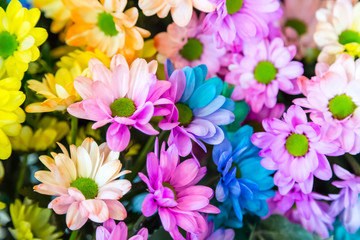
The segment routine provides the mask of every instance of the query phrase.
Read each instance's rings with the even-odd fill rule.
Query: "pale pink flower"
[[[110,218],[121,220],[125,219],[127,215],[126,209],[118,200],[131,189],[131,183],[127,180],[117,178],[131,171],[124,171],[120,172],[122,165],[118,158],[120,153],[111,151],[105,143],[98,146],[92,138],[86,138],[79,148],[74,145],[70,145],[70,156],[64,145],[58,144],[64,153],[52,153],[53,159],[45,155],[40,156],[40,161],[51,171],[37,171],[34,177],[43,183],[34,186],[34,190],[42,194],[57,196],[50,202],[48,207],[53,209],[58,214],[66,214],[66,221],[67,225],[72,231],[80,228],[85,224],[88,219],[98,223],[104,222]]]

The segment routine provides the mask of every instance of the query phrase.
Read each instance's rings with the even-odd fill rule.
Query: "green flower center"
[[[180,122],[180,125],[185,126],[186,126],[191,123],[191,122],[193,119],[193,113],[191,109],[186,105],[182,103],[176,103],[175,105],[178,110],[179,115],[178,122]]]
[[[285,146],[288,152],[295,157],[305,156],[308,151],[309,147],[309,143],[308,139],[305,135],[301,134],[292,134],[287,138]]]
[[[240,179],[242,175],[241,176],[241,172],[238,166],[237,167],[237,163],[236,165],[233,161],[232,164],[231,168],[236,168],[236,178],[239,179]]]
[[[226,6],[228,14],[232,15],[233,14],[237,12],[242,8],[243,4],[243,0],[226,0]]]
[[[185,59],[189,61],[193,61],[199,59],[200,59],[201,56],[203,52],[203,44],[197,39],[193,38],[189,38],[188,41],[179,52],[181,56]]]
[[[98,192],[98,186],[95,182],[95,181],[89,178],[79,178],[77,179],[71,183],[71,187],[76,188],[83,194],[86,199],[93,199],[97,196]]]
[[[355,104],[352,100],[351,98],[344,94],[336,96],[329,101],[329,110],[333,115],[333,117],[339,120],[345,119],[347,117],[352,114],[355,110],[357,106]]]
[[[169,188],[171,191],[172,189],[173,194],[174,192],[174,198],[176,202],[177,200],[177,195],[175,190],[169,183],[165,182],[163,182],[163,186]]]
[[[351,43],[360,43],[360,36],[358,32],[351,30],[344,30],[340,35],[338,40],[340,44],[345,45]]]
[[[104,12],[98,15],[98,26],[102,32],[103,31],[106,34],[104,35],[113,36],[114,36],[118,34],[118,32],[116,29],[114,19],[112,15],[108,13]]]
[[[276,78],[277,70],[274,65],[274,64],[268,61],[262,61],[258,63],[258,64],[255,68],[254,72],[254,76],[255,78],[259,83],[268,84],[273,80]]]
[[[13,35],[6,31],[4,31],[0,33],[0,57],[2,57],[4,59],[8,58],[9,56],[13,55],[14,51],[17,49],[18,45],[17,39],[15,35]]]
[[[294,29],[297,33],[300,36],[306,33],[307,32],[307,28],[306,24],[302,21],[298,19],[290,19],[286,21],[285,26],[286,27],[290,27]]]
[[[115,100],[110,106],[111,111],[113,116],[126,117],[130,117],[136,110],[135,104],[134,103],[131,99],[125,98],[122,98]]]

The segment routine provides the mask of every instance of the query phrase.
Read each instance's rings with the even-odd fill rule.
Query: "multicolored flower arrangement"
[[[360,30],[360,3],[354,0],[161,0],[0,0],[0,160],[0,186],[0,239],[73,239],[120,240],[173,239],[177,240],[290,239],[358,239],[360,235]]]

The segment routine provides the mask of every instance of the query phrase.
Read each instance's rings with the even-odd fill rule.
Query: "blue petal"
[[[235,103],[232,99],[226,98],[226,100],[224,104],[221,108],[229,110],[233,112],[235,109]]]
[[[211,84],[203,84],[203,85],[196,89],[189,100],[189,106],[191,109],[200,108],[204,107],[214,100],[214,99],[216,95],[216,89],[215,85]]]
[[[211,83],[215,85],[216,87],[216,95],[220,95],[221,94],[223,89],[223,85],[224,85],[222,80],[221,79],[217,77],[212,77],[214,78],[211,78],[207,80],[206,79],[206,83]]]
[[[195,88],[195,74],[192,68],[188,67],[186,67],[181,70],[185,73],[186,77],[186,86],[183,94],[179,102],[186,102],[190,97],[193,93]]]
[[[222,107],[226,100],[225,96],[219,95],[210,103],[206,106],[202,108],[197,108],[193,109],[193,112],[194,116],[201,117],[207,116],[207,115],[211,114],[216,111]]]
[[[169,79],[169,78],[172,74],[174,71],[174,67],[172,63],[169,59],[166,59],[165,66],[165,70],[166,78]]]

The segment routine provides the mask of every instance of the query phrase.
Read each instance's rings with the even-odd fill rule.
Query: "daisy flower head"
[[[335,164],[333,167],[335,175],[342,180],[340,181],[335,181],[331,184],[342,190],[337,194],[329,194],[333,201],[330,207],[329,214],[334,217],[339,216],[341,222],[346,230],[350,233],[356,233],[360,227],[360,224],[358,220],[360,212],[360,200],[359,196],[360,192],[360,177],[356,176],[345,169]]]
[[[37,171],[34,177],[42,183],[34,186],[34,190],[42,194],[57,196],[50,202],[48,207],[53,209],[58,214],[66,214],[66,221],[67,225],[72,231],[80,228],[85,224],[88,219],[98,223],[104,222],[110,218],[121,220],[125,219],[127,215],[126,209],[118,200],[131,189],[131,183],[127,180],[117,178],[131,171],[120,171],[123,164],[118,160],[119,152],[112,152],[104,142],[99,147],[93,139],[87,137],[80,146],[70,145],[70,156],[64,145],[58,144],[64,153],[52,153],[52,158],[45,155],[39,157],[40,161],[51,171]]]
[[[223,88],[223,81],[216,77],[205,80],[207,75],[207,69],[205,65],[201,65],[193,68],[186,67],[181,70],[174,70],[172,63],[168,59],[165,68],[168,81],[171,82],[171,88],[163,96],[172,100],[176,105],[169,105],[170,114],[166,115],[164,120],[159,123],[159,127],[165,130],[171,130],[168,142],[169,145],[175,144],[179,151],[180,156],[184,157],[191,153],[192,149],[192,140],[206,151],[206,147],[202,141],[208,144],[215,145],[221,143],[225,137],[223,131],[219,126],[228,124],[234,121],[235,117],[233,113],[235,105],[232,100],[221,95]]]
[[[118,53],[121,53],[128,56],[129,52],[135,55],[135,51],[143,48],[144,44],[143,38],[150,36],[149,32],[141,28],[135,26],[138,16],[138,10],[134,7],[123,12],[127,4],[127,0],[89,0],[78,0],[80,1],[65,0],[65,5],[71,9],[71,18],[74,23],[67,31],[65,40],[68,45],[73,46],[86,46],[92,48],[96,48],[103,52],[109,57],[111,57]]]
[[[15,77],[22,79],[25,71],[27,71],[29,63],[38,59],[40,55],[38,47],[40,45],[45,41],[48,35],[45,29],[37,27],[35,27],[40,17],[40,10],[35,8],[29,10],[22,7],[21,3],[17,0],[12,0],[7,7],[6,12],[0,7],[0,78],[6,76]]]
[[[184,27],[180,27],[174,23],[170,24],[167,29],[167,32],[160,33],[154,37],[155,45],[160,55],[159,58],[168,58],[172,62],[173,62],[176,69],[180,69],[186,67],[186,66],[193,67],[203,64],[207,66],[210,77],[214,75],[220,70],[222,59],[226,52],[226,48],[217,48],[216,45],[214,35],[204,34],[201,25],[205,16],[206,15],[201,14],[199,19],[194,11],[190,23]]]
[[[228,67],[230,71],[226,76],[225,80],[230,83],[236,85],[231,99],[238,100],[245,100],[250,106],[252,111],[258,113],[264,105],[268,108],[273,108],[276,104],[279,90],[289,94],[299,94],[300,92],[295,79],[303,74],[303,67],[302,63],[296,61],[292,61],[296,53],[296,46],[284,46],[284,41],[278,37],[272,40],[264,39],[260,43],[252,42],[244,43],[243,50],[243,56],[238,58],[234,58],[235,62]]]
[[[178,154],[178,150],[175,145],[171,145],[166,151],[164,142],[159,153],[157,140],[155,146],[155,152],[152,152],[147,155],[147,167],[148,177],[140,172],[139,176],[147,185],[149,193],[145,198],[142,205],[142,211],[145,217],[153,216],[157,210],[164,228],[175,239],[186,239],[180,234],[178,226],[188,233],[197,235],[206,232],[207,228],[206,218],[201,213],[210,213],[215,214],[219,213],[219,209],[208,203],[213,195],[213,190],[207,186],[195,185],[206,175],[206,167],[201,167],[197,159],[191,158],[181,162]]]
[[[332,153],[337,150],[337,146],[323,141],[322,138],[320,126],[307,121],[307,117],[303,109],[297,105],[292,105],[283,116],[282,120],[274,118],[272,119],[265,119],[262,124],[265,132],[255,133],[252,137],[252,141],[257,147],[262,148],[259,154],[263,158],[261,164],[267,169],[278,171],[274,174],[274,182],[279,188],[280,194],[286,194],[293,186],[297,181],[301,190],[305,193],[311,193],[313,186],[313,175],[322,180],[329,180],[332,176],[332,172],[328,160],[324,154]]]
[[[89,71],[90,77],[77,77],[73,85],[83,100],[69,106],[67,110],[70,114],[78,118],[91,120],[96,122],[93,126],[94,129],[101,127],[109,123],[111,124],[107,131],[106,139],[109,146],[113,151],[122,151],[127,147],[130,140],[130,133],[129,128],[133,127],[148,135],[155,135],[159,133],[154,129],[150,123],[151,117],[166,114],[169,112],[154,107],[160,104],[173,104],[169,99],[159,98],[170,86],[170,82],[157,80],[155,73],[157,69],[157,62],[155,61],[148,63],[143,59],[137,59],[129,66],[125,58],[121,55],[117,55],[112,58],[109,69],[97,59],[90,60],[89,65]]]
[[[316,16],[318,22],[316,26],[316,31],[314,35],[314,39],[317,45],[321,48],[321,52],[318,57],[318,62],[325,62],[330,64],[334,62],[340,54],[345,53],[351,54],[354,57],[360,57],[360,3],[353,4],[351,0],[339,0],[335,1],[331,1],[327,4],[327,8],[323,8],[317,11]]]
[[[215,10],[215,6],[211,0],[139,0],[139,6],[142,10],[145,16],[151,16],[156,14],[160,18],[164,18],[171,12],[172,19],[178,26],[183,27],[187,25],[191,20],[193,12],[193,7],[203,12],[211,12]]]
[[[274,172],[263,168],[260,163],[262,158],[258,156],[260,149],[255,146],[251,143],[251,137],[253,133],[253,129],[249,126],[245,125],[233,133],[227,132],[226,137],[221,144],[214,146],[213,151],[213,160],[217,166],[217,170],[221,173],[221,177],[216,189],[216,199],[220,202],[224,202],[230,198],[232,207],[239,221],[242,223],[243,215],[247,212],[260,216],[267,216],[269,209],[265,200],[275,195],[271,189],[274,185],[273,179],[270,175]]]
[[[97,227],[96,232],[96,240],[127,240],[128,230],[127,225],[123,222],[119,222],[117,225],[114,220],[110,218],[110,219],[104,222],[102,226]],[[128,239],[130,240],[147,240],[148,238],[148,232],[147,228],[143,228],[139,230],[139,232],[135,235]]]
[[[295,99],[293,103],[309,109],[312,121],[320,126],[324,136],[325,141],[335,143],[339,148],[336,155],[341,155],[345,152],[352,154],[356,154],[360,152],[360,93],[360,60],[354,61],[353,57],[347,54],[343,54],[337,59],[335,63],[330,66],[324,63],[318,63],[317,70],[317,75],[310,80],[304,77],[299,78],[299,85],[303,92],[306,98]]]
[[[229,45],[234,46],[240,46],[242,41],[247,41],[251,39],[261,39],[269,35],[269,28],[268,24],[272,21],[278,20],[282,15],[282,11],[280,7],[280,2],[277,0],[256,0],[258,1],[250,0],[209,0],[216,5],[216,9],[213,13],[208,13],[204,21],[204,31],[215,35],[218,42],[219,46]]]
[[[332,230],[333,228],[332,224],[335,220],[335,218],[329,215],[329,205],[325,202],[323,200],[327,201],[332,200],[328,197],[314,192],[308,194],[304,194],[297,184],[293,189],[285,195],[282,195],[277,191],[275,197],[269,199],[268,202],[271,214],[281,214],[285,216],[290,221],[296,224],[302,225],[305,229],[311,233],[316,233],[322,238],[329,238],[329,229]]]

